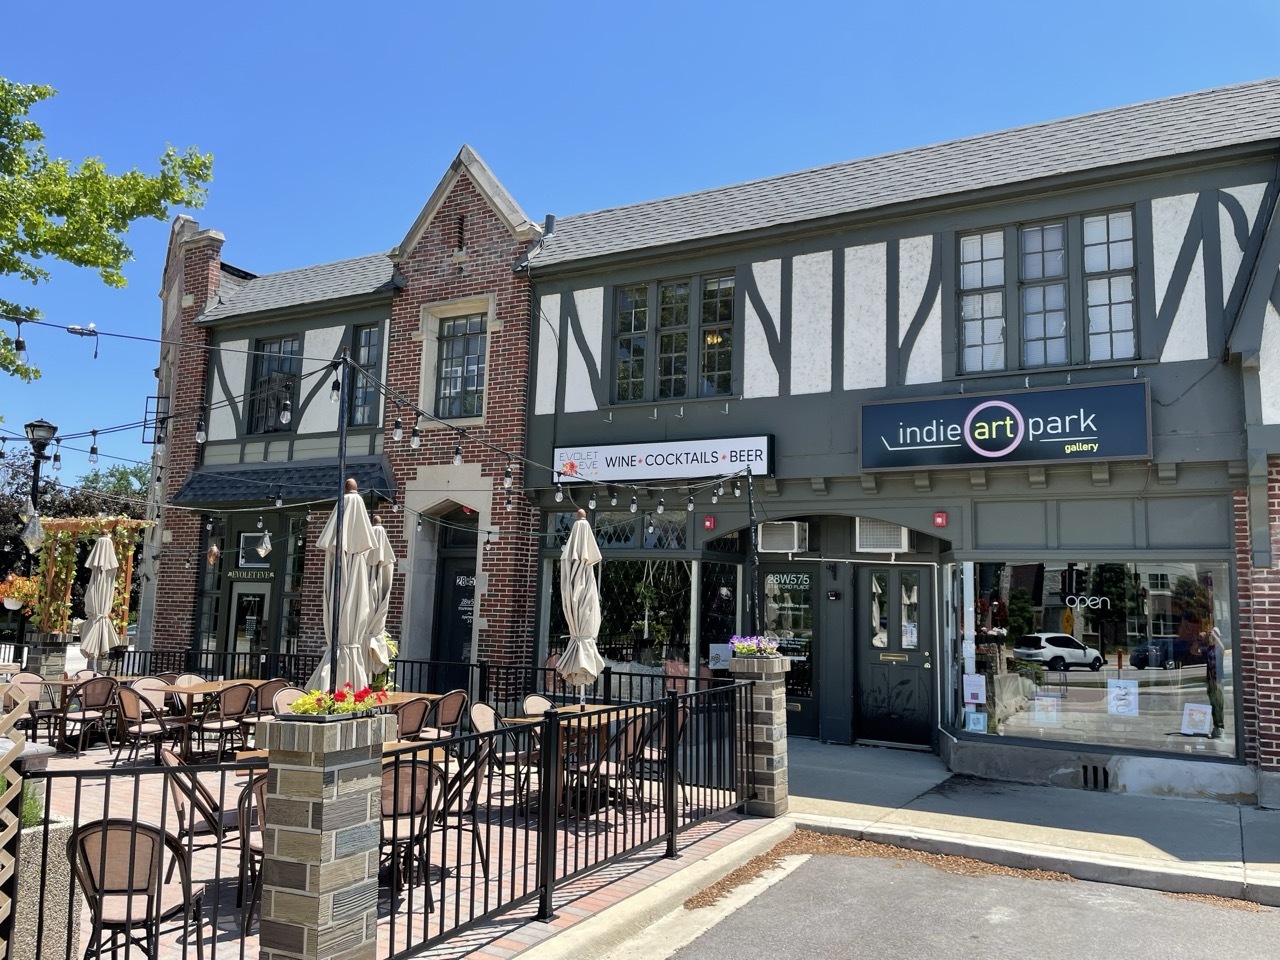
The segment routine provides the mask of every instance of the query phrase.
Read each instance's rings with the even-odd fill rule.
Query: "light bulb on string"
[[[5,447],[7,442],[6,438],[0,437],[0,461],[6,460],[7,456],[5,451]]]
[[[740,481],[735,480],[734,485],[734,497],[741,497],[741,488]]]
[[[505,500],[505,508],[508,512],[514,510],[514,505],[511,497],[507,496]]]
[[[490,540],[490,531],[486,531],[486,535],[483,547],[485,551],[489,550],[491,545]]]
[[[402,441],[404,432],[403,429],[403,423],[401,417],[397,415],[392,430],[392,437],[394,441]]]
[[[279,422],[283,425],[287,425],[291,422],[292,416],[292,402],[290,398],[286,397],[283,402],[278,417]],[[286,391],[291,390],[291,385],[286,385]]]
[[[214,527],[212,518],[208,518],[205,525],[206,532],[212,532]]]
[[[416,530],[419,533],[421,533],[423,526],[422,516],[417,517]]]
[[[689,496],[687,503],[687,512],[693,512],[695,505],[693,496]]]
[[[95,465],[99,460],[99,453],[96,441],[98,432],[96,429],[91,431],[92,437],[92,441],[88,457],[88,462]]]
[[[610,487],[608,491],[610,499],[610,505],[616,507],[618,503],[618,498],[617,491]]]
[[[257,529],[263,529],[264,523],[262,515],[259,515],[257,519],[256,525]]]
[[[637,497],[633,495],[629,508],[631,513],[635,514],[638,510],[638,501]]]
[[[512,488],[513,482],[513,475],[510,460],[506,467],[503,478],[503,485],[504,489],[509,490]]]
[[[557,482],[554,498],[556,502],[562,502],[564,499],[564,491],[561,483]]]
[[[457,443],[454,450],[452,462],[455,467],[462,466],[463,464],[463,452],[461,443]]]
[[[660,497],[656,510],[658,514],[663,514],[665,511],[665,499]]]
[[[29,363],[29,357],[24,339],[21,333],[21,322],[17,322],[17,335],[13,342],[16,358],[19,364],[26,365]]]
[[[341,396],[341,380],[335,373],[335,378],[331,385],[330,399],[331,403],[338,403]]]
[[[197,422],[194,434],[194,440],[199,445],[203,445],[207,440],[207,434],[206,425],[204,417],[204,412],[205,408],[202,404],[200,417]]]
[[[419,449],[421,442],[421,437],[420,430],[416,421],[411,431],[409,446],[413,449]]]
[[[276,507],[279,508],[283,506],[283,500],[281,491],[277,490],[275,495],[274,502]]]
[[[718,503],[719,498],[720,494],[714,491],[713,492],[711,498],[711,503],[714,504]]]
[[[305,519],[307,523],[313,522],[313,515],[312,511],[309,507]]]
[[[392,507],[393,513],[397,514],[401,512],[401,506],[398,501],[393,501]]]
[[[55,452],[52,459],[52,468],[55,473],[60,471],[62,466],[62,459],[60,453],[60,438],[55,438]]]
[[[654,522],[651,515],[647,515],[647,533],[652,534],[654,533]]]
[[[595,511],[597,505],[596,495],[593,489],[589,496],[588,503],[588,509]]]

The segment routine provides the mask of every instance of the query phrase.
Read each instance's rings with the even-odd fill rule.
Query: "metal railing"
[[[740,807],[753,796],[749,773],[752,750],[751,684],[744,683],[583,710],[576,703],[491,730],[392,748],[384,754],[383,808],[378,907],[378,957],[399,960],[523,905],[537,904],[540,917],[549,918],[559,885],[650,847],[675,855],[681,831]],[[115,832],[107,846],[81,846],[89,868],[139,862],[163,834],[174,838],[166,856],[184,863],[193,891],[205,891],[190,913],[166,919],[159,933],[159,955],[189,957],[200,939],[208,959],[256,957],[259,860],[259,829],[245,790],[264,769],[261,761],[173,768],[148,766],[43,771],[27,775],[27,786],[42,797],[43,824],[28,831],[21,867],[41,894],[39,918],[30,925],[36,956],[50,960],[77,960],[98,935],[84,889],[71,880],[69,842],[73,834],[105,819]],[[153,924],[140,897],[120,924],[128,936],[144,936]]]
[[[304,685],[322,660],[320,654],[261,653],[194,650],[177,651],[161,650],[116,650],[99,662],[99,671],[112,676],[122,677],[191,672],[209,679],[262,679],[283,678],[296,685]]]

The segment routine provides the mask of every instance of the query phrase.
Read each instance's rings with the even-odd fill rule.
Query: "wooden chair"
[[[391,890],[394,902],[406,885],[418,878],[425,880],[428,867],[427,842],[433,823],[441,809],[441,801],[446,785],[446,774],[437,766],[425,760],[404,756],[385,764],[382,773],[381,798],[381,842],[384,853],[383,863],[390,865],[392,876]],[[426,891],[428,913],[434,910],[434,903],[428,883]]]
[[[130,763],[136,760],[139,750],[144,743],[154,744],[156,754],[155,761],[158,766],[161,762],[159,754],[161,743],[171,740],[179,744],[184,734],[183,724],[170,723],[142,692],[130,686],[120,686],[117,690],[120,724],[120,742],[114,763],[119,763],[125,747],[131,741]]]
[[[418,738],[424,740],[433,740],[446,739],[455,735],[467,708],[468,696],[465,690],[455,689],[445,694],[434,703],[427,723],[422,728]]]
[[[157,827],[128,819],[105,819],[84,824],[75,829],[66,846],[69,860],[90,911],[91,928],[84,956],[100,958],[107,947],[114,958],[122,946],[126,955],[137,945],[146,957],[159,960],[161,923],[176,919],[184,941],[194,936],[198,960],[203,958],[201,914],[205,886],[192,884],[190,863],[179,841]],[[171,879],[176,868],[177,880]]]
[[[60,711],[59,722],[59,742],[66,746],[72,725],[76,727],[75,734],[78,739],[77,757],[82,752],[86,733],[95,728],[101,730],[109,748],[111,744],[111,730],[115,720],[116,694],[118,683],[114,678],[96,676],[80,683],[69,692],[64,710]]]

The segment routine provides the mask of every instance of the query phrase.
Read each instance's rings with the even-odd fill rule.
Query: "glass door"
[[[788,734],[807,737],[818,737],[818,711],[816,679],[814,672],[817,623],[814,591],[817,584],[817,568],[811,564],[788,564],[784,566],[762,565],[761,572],[764,582],[763,622],[765,635],[778,641],[780,653],[790,660],[786,683]]]
[[[933,671],[932,601],[928,571],[918,567],[860,567],[854,715],[854,739],[914,746],[929,746],[933,737]]]
[[[260,583],[237,582],[232,587],[230,615],[226,651],[238,655],[231,659],[233,664],[218,672],[228,675],[253,675],[261,656],[271,650],[267,630],[270,595],[270,588]]]

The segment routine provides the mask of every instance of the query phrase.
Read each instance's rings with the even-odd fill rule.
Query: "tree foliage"
[[[167,220],[171,204],[195,209],[203,205],[212,169],[212,156],[193,147],[181,152],[169,145],[159,160],[159,174],[148,174],[136,169],[118,175],[109,173],[100,158],[85,158],[78,163],[49,157],[44,147],[45,131],[28,116],[32,107],[57,93],[51,86],[19,84],[0,76],[0,277],[13,277],[37,286],[51,277],[39,261],[49,258],[96,270],[105,284],[119,288],[126,284],[122,266],[133,257],[124,237],[134,221],[146,218]],[[39,370],[18,362],[10,332],[0,329],[0,370],[28,381],[39,376]],[[36,307],[0,297],[0,315],[37,321],[41,315]]]
[[[1008,624],[1008,636],[1014,644],[1033,629],[1034,623],[1034,608],[1030,593],[1022,588],[1016,588],[1011,591],[1007,608]]]

